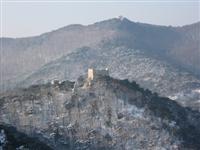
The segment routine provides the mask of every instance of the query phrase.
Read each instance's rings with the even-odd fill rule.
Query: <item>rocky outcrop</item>
[[[147,149],[151,150],[160,149],[171,149],[169,150],[181,149],[185,150],[192,149],[200,149],[200,116],[199,112],[193,111],[188,108],[184,108],[168,98],[163,98],[154,93],[139,87],[135,82],[130,83],[128,80],[119,80],[106,76],[100,76],[91,82],[91,85],[88,85],[86,77],[82,76],[75,83],[67,81],[61,83],[38,85],[32,86],[26,89],[20,89],[2,94],[0,100],[0,123],[4,125],[11,125],[17,128],[17,130],[48,144],[53,149],[102,149],[102,150],[109,149],[121,150],[122,149],[128,150],[135,149]]]

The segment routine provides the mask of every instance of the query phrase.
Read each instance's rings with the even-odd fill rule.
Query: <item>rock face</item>
[[[139,87],[135,82],[130,83],[128,80],[120,80],[114,79],[108,76],[100,76],[94,79],[89,86],[86,77],[82,76],[75,83],[67,81],[61,83],[38,85],[32,86],[26,89],[18,89],[2,94],[0,100],[0,123],[4,125],[13,125],[18,131],[26,133],[29,136],[37,138],[45,143],[53,149],[59,150],[66,149],[90,149],[115,150],[147,149],[151,150],[160,149],[168,149],[172,150],[179,149],[187,150],[192,149],[200,149],[200,116],[199,112],[193,111],[188,108],[184,108],[173,101],[167,98],[158,97],[156,93],[152,93]]]

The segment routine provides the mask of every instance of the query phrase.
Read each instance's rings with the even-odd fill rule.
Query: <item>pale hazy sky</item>
[[[164,25],[180,26],[196,22],[200,20],[200,0],[193,1],[191,0],[187,0],[183,1],[179,0],[173,1],[156,0],[134,1],[130,2],[130,0],[125,2],[119,1],[106,1],[90,2],[86,1],[82,2],[68,2],[58,1],[60,2],[52,1],[48,2],[47,0],[42,2],[37,2],[33,0],[28,2],[23,2],[24,0],[19,1],[15,0],[1,0],[1,37],[21,37],[32,36],[51,31],[64,26],[71,24],[76,24],[76,23],[85,25],[89,24],[106,19],[115,17],[121,15],[133,21],[153,24]]]

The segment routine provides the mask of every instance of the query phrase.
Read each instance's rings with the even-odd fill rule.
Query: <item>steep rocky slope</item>
[[[52,148],[61,150],[66,148],[73,149],[110,149],[120,150],[123,149],[127,150],[134,149],[148,149],[152,150],[159,149],[168,149],[173,150],[177,149],[190,150],[200,149],[200,116],[199,112],[180,106],[175,102],[167,98],[158,97],[156,93],[152,93],[139,87],[135,82],[130,83],[128,80],[119,80],[111,78],[107,76],[97,76],[89,86],[87,78],[82,76],[75,83],[67,81],[60,83],[38,85],[32,86],[26,89],[18,89],[2,94],[0,100],[0,123],[6,125],[11,125],[15,127],[20,131],[25,133],[32,137],[36,137],[47,144]]]
[[[174,65],[177,65],[190,71],[195,74],[199,74],[200,54],[199,44],[200,42],[200,23],[190,25],[181,27],[175,27],[159,26],[133,22],[125,18],[115,18],[95,23],[87,26],[79,25],[70,25],[57,30],[34,37],[20,38],[15,39],[11,38],[0,38],[2,45],[2,49],[0,49],[2,55],[1,60],[1,66],[0,70],[1,74],[1,89],[12,87],[12,85],[18,83],[45,64],[71,52],[75,49],[83,46],[98,47],[103,43],[111,43],[117,47],[124,45],[129,48],[140,50],[152,55],[157,55],[162,58],[174,63]]]
[[[80,48],[71,53],[56,60],[52,62],[47,64],[31,75],[18,85],[21,86],[29,86],[35,84],[46,83],[51,81],[55,79],[64,80],[68,79],[74,81],[81,75],[82,75],[86,72],[88,68],[92,67],[100,69],[108,68],[112,77],[120,79],[129,79],[130,81],[134,80],[144,87],[158,93],[162,96],[169,97],[177,101],[184,106],[189,106],[198,110],[200,110],[200,80],[189,73],[175,67],[170,63],[159,58],[150,56],[139,50],[135,49],[131,49],[124,46],[122,47],[118,47],[105,45],[100,48],[94,48],[86,47]]]

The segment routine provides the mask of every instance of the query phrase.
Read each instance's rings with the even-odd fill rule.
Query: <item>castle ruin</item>
[[[109,76],[109,72],[107,67],[105,70],[97,70],[90,68],[88,70],[88,80],[91,81],[95,79],[96,77],[101,76]]]

